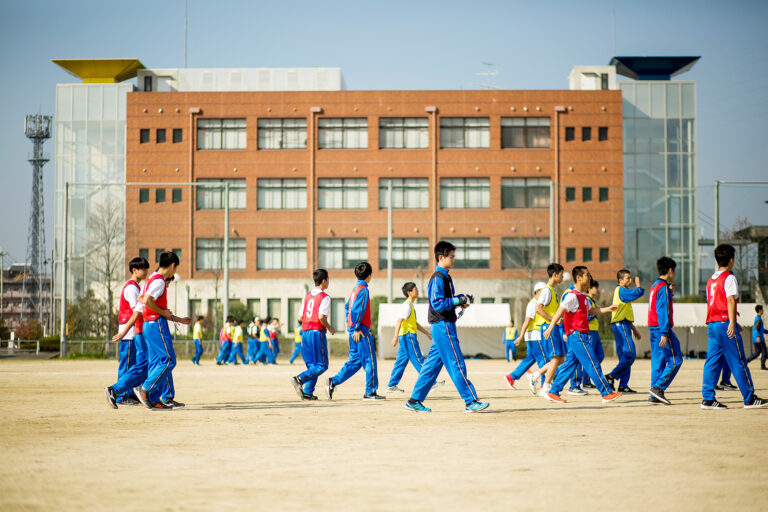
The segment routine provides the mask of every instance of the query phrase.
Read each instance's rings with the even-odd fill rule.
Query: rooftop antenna
[[[185,25],[184,30],[185,28],[184,39],[185,39],[184,44],[184,68],[187,68],[188,44],[188,8],[189,0],[185,0]]]
[[[484,72],[474,73],[478,76],[486,76],[486,81],[482,83],[474,83],[482,88],[494,90],[499,88],[492,83],[492,78],[498,76],[499,72],[491,68],[496,64],[485,62],[481,62],[482,65],[486,66],[486,71]]]
[[[616,30],[615,4],[615,0],[612,0],[612,21],[611,25],[612,29],[612,52],[613,50],[612,56],[616,56]]]

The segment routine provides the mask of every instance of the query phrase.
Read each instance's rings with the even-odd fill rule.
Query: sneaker
[[[384,400],[387,398],[386,397],[379,395],[375,392],[371,394],[364,394],[364,395],[362,399],[364,401],[373,401]]]
[[[582,385],[583,388],[596,389],[596,386],[590,382]]]
[[[762,399],[758,397],[753,395],[752,399],[744,404],[744,408],[760,408],[768,406],[768,400]]]
[[[534,374],[527,374],[528,384],[529,389],[534,396],[537,394],[537,390],[538,382],[539,377],[534,377]]]
[[[125,397],[122,401],[117,404],[120,406],[136,406],[141,405],[141,402],[133,396],[128,396],[130,397]]]
[[[547,399],[553,402],[561,404],[568,402],[557,394],[551,393],[547,393],[546,396]]]
[[[311,401],[314,400],[318,400],[318,397],[315,395],[306,393],[302,393],[302,400],[307,400]]]
[[[186,404],[179,402],[176,401],[172,399],[161,403],[165,405],[170,406],[175,409],[180,408],[184,408]]]
[[[116,395],[113,388],[110,386],[104,388],[108,402],[111,408],[115,409],[119,409],[116,401]]]
[[[715,398],[712,400],[703,400],[701,403],[700,408],[703,409],[718,410],[723,409],[727,409],[727,406],[718,402]]]
[[[334,391],[336,386],[333,383],[333,382],[332,378],[328,378],[328,381],[326,387],[326,392],[329,400],[332,400]]]
[[[298,377],[299,376],[295,376],[291,378],[291,383],[293,386],[299,398],[303,398],[303,393],[304,395],[302,383]]]
[[[544,383],[543,387],[542,385],[537,393],[539,397],[543,397],[546,398],[548,393],[551,388],[551,384]]]
[[[602,402],[607,403],[613,401],[620,397],[623,394],[620,392],[613,392],[609,394],[602,397]]]
[[[386,389],[387,392],[394,393],[396,392],[403,393],[405,392],[405,390],[398,387],[399,386],[393,385],[395,386],[388,386]]]
[[[412,401],[410,400],[405,402],[404,407],[409,410],[416,412],[423,412],[427,413],[431,412],[431,409],[424,406],[421,402],[414,400]]]
[[[724,391],[725,389],[720,385],[715,385],[715,390],[718,391]]]
[[[662,404],[663,402],[655,397],[651,395],[650,395],[648,399],[648,402],[651,404]]]
[[[137,399],[148,409],[152,409],[152,403],[148,397],[148,391],[144,390],[142,386],[138,386],[132,389]]]
[[[577,388],[573,388],[569,389],[567,393],[570,395],[574,395],[581,396],[588,395],[588,392],[578,387]]]
[[[617,391],[624,393],[630,393],[632,394],[637,393],[636,391],[628,387],[629,386],[624,387],[620,386]]]
[[[609,387],[613,390],[615,389],[615,380],[613,376],[609,374],[606,374],[604,375]]]
[[[661,388],[657,387],[652,387],[649,391],[651,397],[655,398],[658,402],[666,405],[670,405],[671,403],[665,396],[664,392]]]
[[[152,404],[152,406],[148,409],[155,411],[171,410],[175,408],[174,407],[171,403],[156,402]]]
[[[720,385],[724,390],[735,391],[739,388],[731,383],[725,383],[721,382]]]
[[[436,389],[444,385],[445,385],[446,380],[442,380],[440,381],[436,381],[433,385],[431,389],[432,390]]]
[[[510,389],[515,390],[516,388],[514,384],[515,384],[515,380],[512,378],[510,374],[504,376],[506,384]]]
[[[465,407],[465,412],[470,413],[474,413],[482,411],[488,408],[490,404],[487,402],[474,401]]]

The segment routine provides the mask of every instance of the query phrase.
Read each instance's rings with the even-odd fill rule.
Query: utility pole
[[[225,181],[224,188],[224,204],[225,216],[224,231],[225,229],[223,244],[224,242],[223,252],[224,284],[224,300],[223,309],[224,323],[229,315],[229,231],[229,197],[230,185],[229,181]]]
[[[4,259],[9,253],[0,250],[0,318],[4,317],[3,316],[3,292],[4,270]]]
[[[388,230],[387,267],[388,299],[389,304],[393,303],[393,278],[392,271],[393,267],[392,260],[393,227],[392,212],[392,181],[391,177],[388,181]]]
[[[68,233],[69,199],[69,188],[70,184],[67,180],[65,184],[63,228],[61,266],[62,266],[61,295],[60,333],[60,358],[66,357],[66,318],[67,296],[67,285],[68,277],[67,273],[68,257]]]

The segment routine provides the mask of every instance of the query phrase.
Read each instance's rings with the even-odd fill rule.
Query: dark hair
[[[328,272],[324,269],[316,269],[313,273],[313,280],[315,285],[318,286],[324,281],[328,279]]]
[[[412,282],[407,282],[403,285],[402,290],[404,296],[408,297],[409,292],[416,288],[416,284]]]
[[[671,270],[676,269],[676,263],[671,257],[663,256],[657,260],[657,269],[660,276],[665,275]]]
[[[549,277],[551,277],[556,274],[564,271],[564,267],[558,263],[554,262],[550,264],[549,264],[547,268],[547,273]]]
[[[447,241],[441,240],[435,245],[434,250],[435,261],[439,261],[440,256],[444,257],[448,257],[451,252],[456,252],[456,247],[451,243]]]
[[[580,277],[588,273],[588,270],[586,266],[574,266],[571,274],[574,280],[574,282],[577,277]]]
[[[760,310],[763,310],[763,306],[758,304],[758,305],[755,306],[755,309],[756,313],[759,313]]]
[[[360,280],[364,280],[372,274],[372,265],[368,262],[360,262],[355,266],[354,273],[356,277]]]
[[[617,273],[617,281],[619,281],[626,275],[631,273],[628,269],[622,268],[624,269],[620,269]]]
[[[147,269],[149,268],[149,262],[145,258],[141,257],[137,257],[132,259],[129,263],[129,271]]]
[[[231,315],[230,314],[227,318],[227,323],[230,323],[236,319]]]
[[[245,320],[243,319],[241,319],[237,321],[237,324],[240,325],[245,323]]]
[[[599,282],[596,280],[592,279],[590,283],[590,288],[599,288]]]
[[[269,323],[272,319],[272,318],[267,316],[267,317],[261,320],[263,324],[264,323]]]
[[[298,325],[302,325],[303,323],[303,322],[300,318],[298,321]]]
[[[203,320],[205,318],[202,316],[198,315],[197,317],[197,321]]]
[[[173,252],[170,251],[166,251],[160,254],[159,261],[159,268],[167,268],[174,264],[179,265],[180,263],[179,257]]]
[[[720,267],[726,267],[732,258],[733,260],[735,256],[735,249],[732,245],[726,244],[720,244],[714,249],[714,253],[715,259]]]

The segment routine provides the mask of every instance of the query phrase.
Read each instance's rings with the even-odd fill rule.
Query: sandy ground
[[[570,398],[562,407],[531,396],[527,389],[509,390],[501,377],[511,366],[503,361],[468,361],[469,377],[492,408],[481,414],[467,414],[450,381],[428,399],[432,414],[416,414],[403,409],[404,395],[389,395],[385,403],[361,402],[363,379],[358,374],[338,389],[335,400],[300,403],[288,381],[304,365],[217,367],[207,360],[198,368],[184,359],[175,370],[177,399],[189,405],[184,409],[160,413],[136,407],[114,410],[107,407],[102,388],[115,379],[115,361],[0,361],[0,510],[437,510],[766,510],[765,484],[768,410],[744,410],[738,392],[720,392],[720,398],[731,407],[726,411],[699,410],[702,361],[686,361],[668,395],[674,406],[647,405],[645,393],[625,397],[615,404],[603,405],[597,395]],[[637,361],[631,385],[647,389],[649,361]],[[768,397],[768,372],[752,371],[760,394]],[[382,361],[379,369],[383,391],[393,361]],[[409,368],[401,385],[409,389],[415,381],[415,370]],[[343,360],[333,360],[330,372],[338,371]]]

